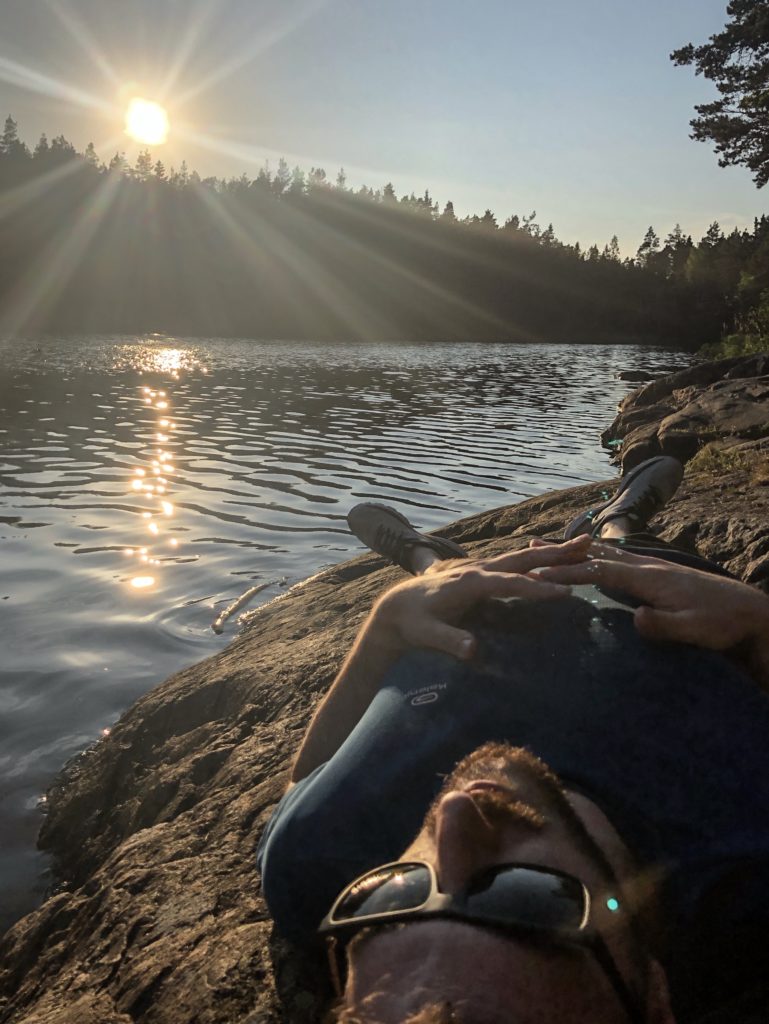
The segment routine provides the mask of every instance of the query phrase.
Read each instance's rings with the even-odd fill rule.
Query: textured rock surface
[[[301,961],[272,936],[253,862],[254,844],[285,783],[287,767],[314,706],[334,674],[375,596],[402,575],[373,557],[362,557],[315,577],[258,611],[247,629],[219,655],[172,677],[129,710],[106,738],[69,768],[53,791],[41,842],[54,854],[65,888],[8,932],[0,944],[0,1020],[36,1024],[309,1024],[316,1019],[326,994],[319,965]],[[679,493],[657,521],[663,536],[718,560],[739,575],[767,586],[769,579],[769,488],[742,464],[723,474],[689,472]],[[614,481],[549,494],[459,522],[443,531],[478,554],[526,545],[529,536],[559,537],[566,522],[614,486]],[[689,387],[710,389],[716,380],[686,384],[683,378],[673,386],[657,380],[624,404],[637,430],[662,402],[670,402],[669,416],[679,411],[674,394]],[[636,397],[657,389],[646,402]],[[682,409],[696,401],[694,391]]]
[[[602,436],[603,442],[618,453],[625,471],[653,455],[668,454],[685,461],[691,459],[705,445],[714,441],[735,443],[739,441],[759,442],[769,438],[769,353],[700,364],[655,381],[635,391],[621,403],[617,417]]]

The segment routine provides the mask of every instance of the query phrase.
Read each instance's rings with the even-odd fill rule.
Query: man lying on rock
[[[266,900],[280,932],[301,943],[325,936],[340,996],[339,1021],[414,1022],[684,1022],[748,998],[769,976],[769,598],[702,559],[676,551],[642,531],[679,485],[683,469],[675,460],[659,456],[624,477],[613,500],[570,523],[565,544],[534,542],[531,548],[487,559],[458,561],[464,553],[452,542],[419,534],[394,510],[371,504],[354,508],[348,519],[356,536],[415,575],[379,598],[303,739],[290,785],[262,840],[258,854]]]

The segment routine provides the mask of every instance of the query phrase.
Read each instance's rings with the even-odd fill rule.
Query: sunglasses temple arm
[[[338,941],[336,936],[331,935],[326,937],[326,946],[329,970],[334,991],[337,998],[342,998],[344,991],[344,986],[340,969],[340,958],[343,954],[340,950]]]
[[[635,1024],[645,1024],[647,1018],[646,1009],[641,998],[625,981],[612,956],[602,939],[596,936],[591,944],[595,955],[622,1004],[630,1020]]]

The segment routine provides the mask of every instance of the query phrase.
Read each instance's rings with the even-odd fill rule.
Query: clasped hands
[[[642,602],[633,615],[639,634],[652,641],[675,641],[738,654],[754,676],[769,676],[769,597],[750,585],[646,555],[631,554],[619,546],[592,540],[588,535],[582,535],[560,545],[534,540],[529,548],[486,559],[439,562],[424,575],[407,580],[384,594],[374,607],[369,624],[392,648],[431,647],[466,661],[476,648],[473,635],[456,624],[483,599],[516,597],[547,601],[569,596],[571,584],[593,584],[620,591]]]

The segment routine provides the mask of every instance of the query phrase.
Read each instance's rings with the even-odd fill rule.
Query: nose
[[[530,827],[521,822],[488,820],[468,792],[453,791],[443,795],[436,812],[436,871],[440,890],[449,894],[460,891],[474,874],[494,865],[515,860],[515,848],[530,832]]]

